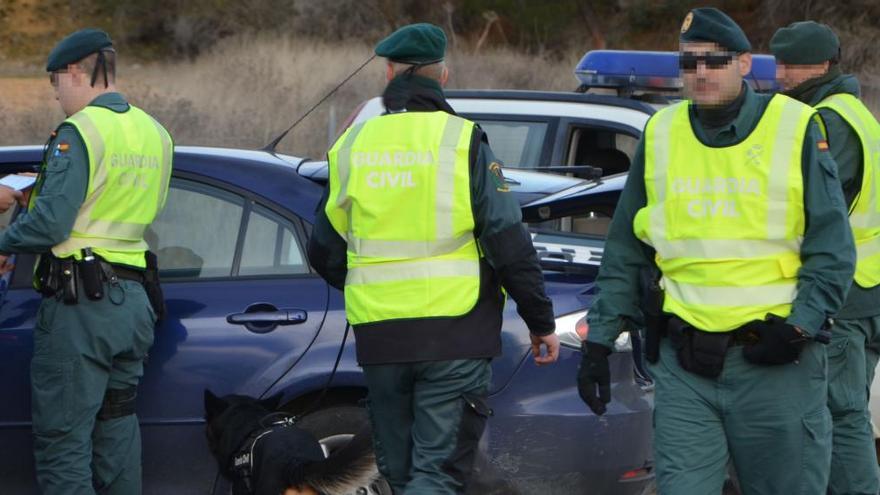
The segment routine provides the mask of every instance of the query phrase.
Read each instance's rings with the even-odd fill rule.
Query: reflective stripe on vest
[[[801,159],[806,131],[814,110],[787,97],[775,96],[769,103],[756,128],[742,142],[728,147],[714,148],[701,144],[691,126],[688,101],[661,110],[648,123],[645,133],[645,181],[647,205],[636,213],[633,228],[636,236],[656,249],[656,261],[662,273],[661,285],[666,291],[664,310],[675,314],[697,328],[707,331],[728,331],[771,313],[786,317],[796,294],[797,274],[800,265],[800,246],[805,226]]]
[[[81,257],[81,249],[88,247],[109,261],[139,267],[145,267],[144,252],[148,247],[144,239],[144,232],[157,215],[166,200],[172,166],[173,150],[171,138],[165,129],[149,115],[132,105],[127,112],[118,113],[104,107],[90,106],[68,118],[65,122],[76,127],[85,144],[89,160],[89,184],[85,200],[79,211],[69,238],[51,249],[57,257]]]
[[[854,280],[859,286],[869,288],[880,285],[880,124],[860,100],[851,94],[835,94],[818,104],[816,108],[828,108],[836,112],[851,126],[858,136],[862,146],[863,171],[861,188],[851,208],[850,220],[857,251],[857,262]]]
[[[347,318],[354,324],[409,318],[446,317],[463,315],[475,306],[479,292],[479,254],[473,232],[474,225],[471,207],[469,159],[473,122],[443,112],[407,112],[376,117],[349,129],[328,152],[329,174],[329,193],[325,211],[332,226],[347,242],[348,270],[345,291]]]

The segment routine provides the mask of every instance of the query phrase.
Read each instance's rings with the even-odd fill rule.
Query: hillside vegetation
[[[549,2],[518,0],[461,0],[441,1],[389,0],[256,0],[249,2],[231,0],[0,0],[0,144],[41,143],[62,117],[42,68],[48,50],[66,33],[85,26],[99,26],[109,31],[116,41],[120,62],[120,87],[132,101],[154,114],[170,128],[178,143],[254,148],[263,146],[371,55],[374,43],[394,28],[412,21],[428,21],[443,25],[450,37],[451,88],[477,88],[571,90],[577,85],[571,71],[581,55],[591,48],[676,49],[679,24],[689,8],[707,4],[721,7],[741,23],[758,51],[763,51],[776,27],[808,17],[830,23],[841,35],[845,70],[859,73],[869,105],[880,110],[880,52],[874,46],[880,35],[880,1],[854,0],[849,2],[777,0],[734,0],[696,3],[682,0],[556,0]],[[384,81],[382,63],[376,59],[282,141],[281,151],[320,158],[344,118],[361,102],[380,93]]]

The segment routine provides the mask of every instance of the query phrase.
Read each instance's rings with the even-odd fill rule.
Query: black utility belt
[[[91,300],[99,300],[104,297],[105,283],[118,284],[118,280],[128,280],[135,281],[143,285],[145,281],[145,272],[140,270],[108,262],[86,248],[80,261],[73,258],[58,258],[52,255],[47,255],[42,257],[36,273],[40,293],[46,297],[58,297],[67,304],[74,304],[78,302],[80,285],[86,297]]]
[[[680,366],[687,371],[709,378],[717,378],[722,371],[727,352],[730,347],[754,344],[759,340],[759,335],[748,325],[726,332],[709,332],[695,328],[674,315],[670,315],[667,320],[664,336],[669,339],[676,352]]]
[[[148,250],[144,254],[146,269],[142,270],[122,265],[110,263],[92,252],[91,248],[85,248],[81,251],[82,259],[66,258],[58,258],[50,253],[42,257],[36,271],[38,290],[44,297],[56,297],[68,304],[78,304],[78,287],[81,285],[88,300],[103,300],[106,283],[111,287],[118,287],[120,280],[129,280],[137,282],[142,285],[155,315],[157,323],[162,321],[167,313],[159,277],[158,257]],[[110,300],[116,304],[122,304],[121,300],[115,300],[111,294]]]
[[[702,340],[715,341],[719,342],[713,347],[722,348],[752,344],[757,343],[759,336],[755,330],[748,324],[732,330],[721,332],[712,332],[699,329],[692,326],[674,315],[669,315],[665,336],[673,340],[690,337]]]

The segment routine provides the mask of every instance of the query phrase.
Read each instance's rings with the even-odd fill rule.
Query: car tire
[[[326,453],[332,452],[346,443],[360,430],[368,419],[366,410],[356,406],[333,406],[309,414],[303,417],[297,422],[297,426],[313,434],[321,443]],[[361,487],[350,495],[392,495],[391,488],[381,476],[369,486]]]

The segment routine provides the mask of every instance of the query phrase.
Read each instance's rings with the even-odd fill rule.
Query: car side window
[[[283,275],[308,273],[309,269],[304,254],[294,227],[291,222],[263,207],[255,205],[249,215],[238,274],[242,276],[269,275]]]
[[[479,124],[488,137],[490,146],[494,154],[506,167],[517,168],[536,168],[540,166],[540,160],[548,127],[546,122],[509,121],[480,119]]]
[[[145,239],[153,252],[157,254],[161,276],[165,281],[180,278],[211,278],[231,276],[237,243],[244,210],[244,198],[240,196],[218,188],[182,179],[172,179],[166,204],[163,210],[145,233]]]
[[[638,139],[629,135],[613,131],[590,127],[574,126],[571,130],[568,154],[566,162],[569,165],[588,165],[602,168],[604,176],[614,175],[628,171]]]

